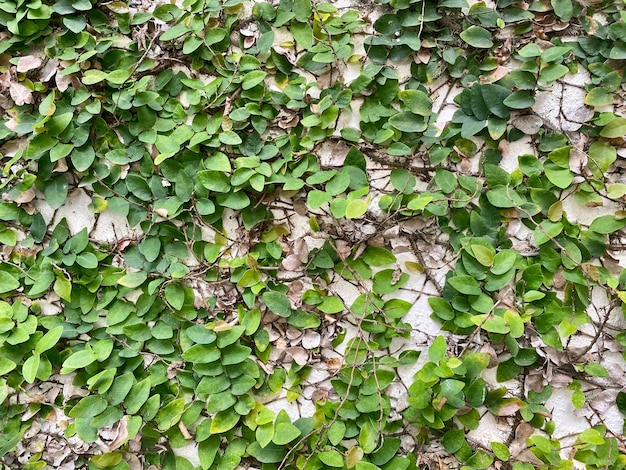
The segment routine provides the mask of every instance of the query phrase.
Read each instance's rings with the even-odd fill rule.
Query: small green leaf
[[[587,429],[581,432],[578,436],[578,441],[588,444],[597,445],[601,445],[605,443],[605,441],[601,433],[596,429],[590,428],[592,429]]]
[[[574,8],[573,4],[571,0],[551,0],[551,5],[553,6],[555,14],[564,22],[569,22],[574,12]]]
[[[394,128],[402,132],[411,133],[419,133],[425,131],[427,127],[427,124],[424,118],[411,112],[406,111],[393,115],[389,120],[389,124]]]
[[[471,250],[474,256],[478,262],[484,266],[489,267],[493,266],[495,257],[494,256],[493,249],[490,249],[482,245],[475,244],[471,246]]]
[[[4,357],[0,356],[0,375],[4,375],[7,374],[13,370],[17,367],[17,364],[9,359]]]
[[[335,446],[339,444],[343,439],[345,435],[346,427],[345,423],[342,421],[335,421],[331,426],[328,431],[328,438],[331,444]]]
[[[596,178],[603,178],[605,171],[606,173],[617,158],[617,152],[615,148],[607,143],[597,141],[592,143],[588,150],[589,159],[588,160],[588,167]]]
[[[604,378],[609,377],[608,371],[601,365],[597,363],[589,363],[584,366],[584,371],[589,375],[595,377],[599,377]]]
[[[473,25],[460,33],[460,37],[468,44],[473,47],[480,48],[491,48],[493,45],[492,37],[491,33],[487,30],[483,28],[478,26]]]
[[[409,89],[398,92],[398,95],[400,99],[412,113],[423,116],[429,116],[432,111],[432,102],[427,93],[420,90]]]
[[[130,288],[136,288],[142,285],[147,279],[147,273],[141,271],[136,272],[130,272],[118,279],[117,283],[123,286]]]
[[[68,184],[66,176],[63,173],[52,178],[46,182],[44,190],[46,201],[53,209],[59,208],[66,200],[68,192]]]
[[[247,73],[243,78],[242,87],[244,90],[248,90],[259,84],[263,82],[267,74],[268,73],[260,70],[256,70]]]
[[[566,75],[569,71],[568,67],[564,65],[560,64],[552,64],[545,67],[541,70],[539,77],[539,81],[548,84]]]
[[[58,342],[62,335],[64,327],[61,325],[55,327],[50,330],[39,340],[35,346],[35,353],[40,354],[54,347]]]
[[[626,193],[626,184],[620,183],[612,183],[607,186],[607,196],[612,199],[618,199],[623,197]]]
[[[20,285],[19,281],[15,278],[9,273],[5,271],[0,271],[0,294],[7,293],[17,289]]]
[[[361,259],[371,266],[383,266],[391,264],[396,262],[396,257],[388,250],[382,247],[374,246],[368,246],[363,252]]]
[[[340,453],[335,450],[328,451],[324,451],[317,454],[321,462],[330,467],[339,468],[344,467],[344,458]]]
[[[90,349],[85,349],[73,353],[63,362],[62,367],[61,373],[66,374],[75,370],[86,367],[94,362],[99,358],[96,352]]]
[[[626,227],[626,219],[622,219],[618,220],[612,215],[605,215],[594,219],[589,228],[590,230],[600,234],[609,234]]]
[[[445,338],[442,336],[438,336],[431,345],[428,350],[428,356],[430,361],[434,363],[438,363],[445,357],[447,350],[447,344]]]
[[[620,117],[614,117],[608,124],[604,126],[600,134],[602,137],[611,138],[618,138],[622,137],[626,135],[626,118]]]
[[[159,410],[155,418],[157,423],[158,429],[162,431],[166,431],[176,424],[180,420],[185,408],[185,398],[179,398],[172,401]]]
[[[185,298],[185,290],[183,286],[174,283],[170,283],[165,287],[164,294],[166,300],[174,310],[179,310],[183,307]]]
[[[34,382],[40,363],[40,355],[37,353],[32,354],[24,363],[22,367],[22,374],[25,381],[30,384]]]
[[[277,445],[285,445],[291,442],[296,439],[301,435],[301,431],[297,427],[290,423],[284,422],[286,423],[277,423],[274,431],[274,435],[272,439],[272,442]]]
[[[367,212],[368,206],[368,201],[363,199],[356,199],[349,201],[347,206],[345,215],[347,219],[352,219],[357,218],[363,216]]]
[[[106,79],[107,73],[100,70],[94,69],[89,69],[83,74],[82,81],[84,85],[92,85],[100,82]]]
[[[603,87],[598,87],[591,89],[585,98],[584,103],[589,106],[608,106],[613,104],[614,99],[613,94]]]
[[[368,419],[362,424],[361,429],[359,435],[359,444],[363,451],[368,454],[372,452],[376,449],[379,439],[379,431],[375,425]]]
[[[233,408],[227,410],[218,412],[213,419],[211,423],[210,430],[211,434],[220,434],[228,431],[231,429],[239,422],[240,416]]]
[[[477,281],[472,277],[468,275],[464,275],[460,276],[456,276],[448,278],[448,282],[454,289],[463,294],[470,295],[480,295],[482,291]]]
[[[206,170],[202,170],[197,173],[197,178],[199,183],[204,187],[209,190],[222,193],[226,193],[230,191],[231,187],[229,179],[223,172],[219,171]]]
[[[445,433],[442,440],[442,444],[446,452],[453,454],[460,450],[462,446],[466,443],[465,434],[464,429],[453,429],[455,430],[450,430]]]
[[[278,315],[284,317],[288,317],[292,314],[291,304],[289,300],[286,295],[279,292],[271,291],[267,291],[262,294],[262,298],[269,310]]]
[[[534,106],[535,100],[532,96],[529,91],[525,90],[519,90],[510,94],[503,102],[507,107],[514,109],[525,109]]]
[[[626,416],[626,392],[620,391],[617,395],[616,400],[616,404],[618,409],[622,415]]]
[[[307,197],[307,203],[312,210],[315,210],[319,208],[324,204],[330,202],[332,198],[332,195],[326,192],[317,190],[313,190],[308,192]]]

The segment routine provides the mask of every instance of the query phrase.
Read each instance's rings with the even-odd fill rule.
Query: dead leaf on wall
[[[41,58],[30,55],[20,57],[17,64],[16,69],[18,73],[23,73],[39,68],[42,64]]]

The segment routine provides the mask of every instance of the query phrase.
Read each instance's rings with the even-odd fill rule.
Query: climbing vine
[[[625,2],[556,0],[483,2],[414,0],[366,1],[351,5],[310,1],[185,0],[179,3],[6,0],[0,3],[0,191],[0,402],[0,456],[6,468],[173,469],[416,469],[434,465],[465,468],[573,468],[573,460],[592,468],[626,468],[624,365],[626,281],[623,268],[626,180],[622,173],[626,127],[622,62],[626,57]],[[581,430],[563,429],[552,396],[565,397]],[[485,441],[477,435],[502,424],[507,430]]]

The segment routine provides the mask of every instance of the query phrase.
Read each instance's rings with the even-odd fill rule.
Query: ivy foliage
[[[605,359],[606,348],[623,353],[626,335],[610,324],[626,301],[626,276],[613,257],[626,221],[622,207],[626,188],[617,166],[626,133],[622,61],[626,58],[626,10],[622,1],[466,2],[462,0],[390,0],[351,9],[309,0],[245,3],[241,0],[188,0],[145,7],[132,2],[9,0],[0,2],[0,78],[1,90],[0,319],[0,455],[10,456],[37,419],[63,413],[68,420],[64,435],[95,446],[75,460],[77,468],[128,469],[138,454],[146,467],[231,470],[243,465],[266,469],[415,469],[426,463],[420,449],[440,443],[449,461],[467,468],[572,468],[572,458],[591,468],[626,468],[625,439],[607,424],[593,403],[602,389],[614,390],[610,403],[626,414],[626,395],[610,377],[619,366]],[[555,434],[557,425],[547,405],[557,373],[565,376],[573,407],[587,414],[589,427],[565,443]],[[134,236],[102,242],[64,210],[79,194],[88,196],[87,215],[125,218]],[[427,335],[405,318],[413,307],[411,275],[439,292],[427,301],[445,335]],[[510,420],[511,436],[485,445],[471,437],[485,415]],[[271,402],[280,398],[295,404],[312,403],[311,413],[296,420]],[[568,213],[571,204],[603,210],[585,223]],[[34,395],[42,384],[70,384],[76,392]],[[426,261],[428,252],[444,246],[443,267]],[[48,462],[39,451],[22,468],[44,468]],[[533,152],[510,155],[515,142],[526,140]],[[185,458],[179,449],[197,445],[197,460]],[[548,96],[558,97],[550,113],[540,111]],[[104,443],[102,431],[113,429],[117,437]],[[411,333],[421,333],[427,341],[416,345]],[[577,110],[566,104],[582,93]],[[415,374],[406,382],[400,376],[412,367]],[[584,85],[572,81],[586,72]]]

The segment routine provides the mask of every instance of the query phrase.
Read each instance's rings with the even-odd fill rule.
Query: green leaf
[[[382,247],[374,246],[368,246],[363,252],[361,259],[369,265],[374,266],[383,266],[391,264],[396,262],[396,257],[388,250]]]
[[[614,100],[613,94],[603,87],[597,87],[592,89],[591,89],[585,98],[584,103],[589,106],[595,106],[599,107],[612,105]]]
[[[262,298],[269,310],[278,315],[284,317],[288,317],[292,314],[291,304],[287,296],[279,292],[271,291],[267,291],[262,294]]]
[[[398,93],[400,99],[412,113],[426,117],[430,115],[432,111],[432,102],[428,94],[420,90],[407,89],[409,90],[403,90]]]
[[[0,356],[0,375],[4,375],[7,374],[13,370],[17,367],[17,364],[9,359],[4,357]]]
[[[326,464],[330,467],[341,468],[343,467],[343,457],[340,453],[335,450],[329,450],[327,451],[321,452],[317,455],[322,463]]]
[[[47,181],[44,190],[44,195],[47,203],[54,209],[59,208],[66,200],[68,192],[68,184],[66,176],[64,174],[60,174]]]
[[[532,96],[529,91],[525,90],[519,90],[512,93],[505,99],[504,98],[503,104],[510,108],[515,109],[525,109],[534,106],[535,100]]]
[[[444,193],[450,193],[456,189],[457,185],[457,179],[454,173],[444,169],[437,167],[435,174],[435,182]]]
[[[480,295],[482,291],[477,281],[472,277],[468,275],[464,275],[460,276],[456,276],[448,278],[448,282],[454,289],[463,294],[470,295]]]
[[[564,189],[568,188],[572,184],[574,175],[568,168],[563,168],[557,165],[551,161],[547,161],[544,165],[544,169],[546,176],[550,182],[559,188]]]
[[[427,124],[423,117],[417,117],[420,116],[408,111],[407,112],[403,112],[393,115],[388,121],[390,125],[401,132],[412,133],[419,133],[425,131],[427,127]]]
[[[618,409],[622,415],[626,416],[626,392],[620,391],[617,395],[616,400],[616,404]]]
[[[471,246],[471,250],[474,256],[478,262],[484,266],[489,267],[493,266],[494,262],[494,256],[493,249],[490,249],[482,245],[475,244]]]
[[[605,441],[601,433],[596,429],[587,429],[581,432],[578,436],[578,441],[584,443],[594,445],[601,445],[605,443]]]
[[[100,70],[93,69],[89,69],[83,74],[82,81],[84,85],[92,85],[100,82],[106,79],[107,73]]]
[[[242,87],[244,90],[248,90],[259,84],[263,82],[268,72],[261,71],[259,70],[255,70],[247,73],[244,77],[242,83]]]
[[[601,365],[597,363],[589,363],[584,366],[584,370],[589,376],[604,378],[609,377],[608,371]]]
[[[465,434],[464,429],[456,429],[454,430],[450,430],[445,433],[442,440],[442,444],[444,448],[449,454],[453,454],[460,450],[462,446],[466,443]]]
[[[238,134],[233,131],[225,131],[220,133],[218,137],[220,142],[226,145],[238,145],[242,143],[242,139]]]
[[[494,44],[491,38],[492,37],[491,33],[487,30],[483,28],[478,26],[473,25],[460,33],[460,37],[468,44],[473,47],[480,48],[491,48]]]
[[[266,447],[272,440],[275,434],[274,425],[271,421],[270,423],[265,423],[261,425],[257,426],[256,432],[255,434],[256,440],[260,446],[262,448]]]
[[[626,118],[620,117],[614,117],[608,124],[604,126],[600,134],[602,137],[611,138],[618,138],[622,137],[626,135]]]
[[[510,457],[510,453],[509,448],[505,444],[498,442],[491,442],[490,444],[495,456],[500,460],[506,462]]]
[[[428,356],[430,361],[434,363],[438,363],[445,357],[447,350],[447,344],[445,338],[442,336],[438,336],[431,345],[428,350]]]
[[[595,177],[602,178],[617,158],[617,152],[614,146],[607,143],[597,141],[592,143],[588,150],[589,159],[588,160],[588,166]]]
[[[134,384],[124,400],[123,404],[128,414],[136,414],[148,399],[150,395],[151,384],[150,377]]]
[[[179,398],[172,401],[159,410],[155,418],[157,423],[158,429],[162,431],[166,431],[176,424],[180,420],[185,408],[185,398]]]
[[[335,446],[339,444],[343,439],[345,435],[346,427],[345,423],[342,421],[335,421],[331,426],[328,431],[328,438],[331,444]],[[624,409],[626,410],[626,406]]]
[[[272,442],[277,445],[285,445],[295,440],[301,435],[301,431],[297,427],[290,423],[277,423],[275,428],[274,435],[272,439]]]
[[[303,23],[308,21],[312,14],[311,0],[294,0],[293,5],[293,11],[295,15],[296,20]]]
[[[142,285],[147,279],[147,273],[141,271],[136,272],[130,272],[118,279],[117,283],[123,286],[130,288],[136,288]]]
[[[548,84],[560,78],[561,78],[569,72],[569,68],[564,65],[560,64],[552,64],[545,67],[541,70],[539,77],[539,81]]]
[[[131,74],[131,70],[115,70],[107,74],[106,79],[110,84],[117,85],[121,85],[125,83],[129,78]]]
[[[231,429],[239,422],[240,416],[233,408],[227,410],[218,412],[213,419],[211,423],[210,430],[211,434],[220,434],[228,431]]]
[[[536,43],[532,42],[522,47],[518,52],[518,54],[522,57],[526,58],[537,57],[541,55],[541,48]]]
[[[349,201],[346,210],[345,217],[349,219],[357,218],[363,216],[367,212],[368,206],[368,201],[363,199],[355,199]]]
[[[605,215],[594,219],[589,228],[592,231],[601,234],[609,234],[626,227],[626,219],[617,219],[611,215]]]
[[[623,197],[626,193],[626,184],[620,183],[612,183],[607,186],[607,196],[612,199],[618,199]]]
[[[19,281],[15,278],[9,273],[5,271],[0,271],[0,294],[8,293],[18,288],[20,285]]]
[[[35,353],[40,354],[54,347],[58,342],[62,335],[64,329],[62,324],[58,326],[53,328],[46,333],[36,344],[34,349]]]
[[[25,381],[30,384],[34,382],[36,375],[40,365],[40,356],[38,353],[34,353],[25,361],[22,367],[22,375]]]
[[[553,239],[561,233],[563,229],[563,222],[553,222],[549,220],[544,220],[535,228],[534,235],[535,241],[538,245],[542,245]]]
[[[166,301],[170,304],[174,310],[181,310],[184,304],[185,296],[185,290],[183,286],[173,283],[169,283],[165,288],[164,293]]]
[[[322,301],[317,307],[321,312],[328,314],[333,314],[341,312],[345,310],[345,307],[342,301],[338,297],[334,296],[326,296]]]
[[[307,197],[307,203],[312,210],[315,210],[319,208],[324,204],[331,201],[332,195],[326,192],[317,190],[313,190],[308,192]]]
[[[358,439],[360,447],[363,449],[363,452],[368,454],[374,451],[378,445],[379,437],[379,431],[377,427],[368,419],[362,424]]]
[[[77,256],[76,259],[77,264],[86,269],[94,269],[98,267],[98,259],[94,253],[86,252],[87,253],[82,253]]]
[[[564,22],[569,22],[574,12],[574,8],[573,4],[571,0],[551,0],[551,5],[553,6],[555,14]]]
[[[73,353],[63,362],[62,367],[61,373],[66,374],[75,370],[86,367],[94,362],[99,358],[96,352],[90,349],[85,349]]]

